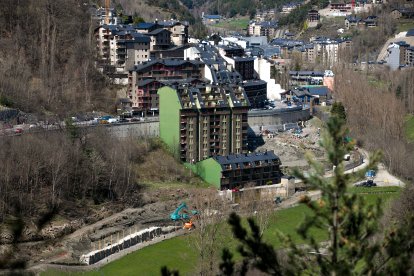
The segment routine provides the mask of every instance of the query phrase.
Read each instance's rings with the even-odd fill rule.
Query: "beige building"
[[[157,29],[153,31],[146,34],[145,35],[149,36],[151,40],[150,43],[150,49],[151,51],[155,50],[159,50],[168,49],[171,45],[171,32],[167,30],[163,29]]]
[[[181,46],[184,45],[188,43],[188,22],[183,22],[172,20],[168,21],[164,21],[159,24],[165,29],[171,32],[171,43],[177,46]]]

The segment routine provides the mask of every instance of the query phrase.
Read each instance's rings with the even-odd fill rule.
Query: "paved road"
[[[377,185],[378,186],[393,186],[404,187],[405,183],[395,176],[390,173],[387,169],[384,164],[380,163],[378,166],[378,170],[373,180]],[[360,152],[364,155],[364,163],[360,166],[349,171],[353,171],[358,169],[359,168],[364,168],[369,162],[369,158],[368,160],[369,153],[365,150],[360,148]],[[364,181],[359,181],[361,182],[354,183],[357,184],[362,182]]]

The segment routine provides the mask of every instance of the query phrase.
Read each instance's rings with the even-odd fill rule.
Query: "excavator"
[[[171,220],[176,221],[185,221],[183,228],[183,229],[187,229],[190,230],[194,228],[195,228],[193,221],[197,216],[199,211],[195,210],[191,210],[191,212],[189,212],[186,203],[182,202],[177,208],[174,212],[170,214],[170,216]]]

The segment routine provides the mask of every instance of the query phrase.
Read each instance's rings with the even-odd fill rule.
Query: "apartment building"
[[[188,42],[188,23],[176,21],[165,21],[159,24],[157,21],[153,23],[149,22],[140,23],[136,25],[104,24],[98,27],[95,31],[95,35],[97,43],[97,51],[100,58],[98,66],[102,67],[107,64],[114,67],[116,72],[124,72],[129,67],[149,60],[152,53],[156,53],[160,56],[162,52],[170,49],[175,46],[182,46]]]
[[[287,4],[286,4],[282,6],[282,10],[281,13],[284,14],[288,14],[294,10],[295,9],[299,7],[300,7],[301,4],[299,3],[289,3]]]
[[[158,90],[158,94],[160,98],[160,137],[169,146],[171,150],[182,162],[193,163],[218,155],[227,155],[232,153],[239,154],[246,152],[247,148],[247,113],[250,105],[244,90],[241,86],[227,85],[179,85],[171,87],[164,87]]]
[[[273,19],[277,13],[277,9],[268,9],[270,10],[261,11],[256,13],[256,20],[261,21],[270,20],[268,19]]]
[[[148,36],[138,33],[131,33],[132,39],[130,40],[126,40],[126,50],[127,56],[126,54],[125,68],[129,68],[147,61],[150,56],[150,46],[151,40]]]
[[[316,27],[320,20],[320,16],[319,11],[311,9],[313,10],[308,11],[307,20],[308,27]]]
[[[277,21],[251,21],[249,24],[248,32],[250,36],[265,36],[271,38],[273,38],[278,28],[278,24]]]
[[[161,21],[159,24],[165,29],[171,32],[171,41],[173,45],[179,46],[186,45],[188,42],[188,31],[189,23],[185,21],[182,22],[174,20],[170,20],[166,21]]]
[[[407,66],[414,66],[414,47],[410,47],[406,49],[405,54],[405,61]]]
[[[150,46],[150,50],[152,51],[157,50],[163,50],[168,49],[171,45],[171,32],[165,29],[160,28],[147,33],[145,35],[149,36],[151,40]]]
[[[132,108],[136,110],[145,112],[152,111],[158,111],[159,105],[158,96],[156,93],[159,88],[169,83],[165,81],[177,80],[176,81],[184,80],[191,83],[207,82],[203,78],[204,63],[194,60],[166,59],[160,59],[147,62],[144,62],[129,69],[128,78],[128,85],[127,96],[132,102]]]
[[[218,46],[217,48],[213,46],[205,44],[201,44],[185,50],[185,58],[202,60],[205,64],[204,77],[216,84],[231,84],[240,85],[244,88],[252,108],[259,107],[267,98],[267,83],[259,78],[257,74],[253,73],[253,78],[251,73],[252,67],[254,71],[254,59],[238,56],[244,52],[242,48],[238,46]],[[237,69],[241,70],[243,74],[240,73]]]
[[[194,171],[209,183],[214,185],[221,190],[226,190],[239,189],[249,185],[258,186],[276,184],[280,183],[283,175],[280,169],[281,163],[280,159],[275,155],[273,151],[267,151],[265,152],[260,152],[241,154],[233,154],[225,156],[215,156],[206,160],[201,161],[194,166]]]

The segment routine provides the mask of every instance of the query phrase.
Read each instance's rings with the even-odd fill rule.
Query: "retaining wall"
[[[106,129],[110,134],[114,135],[118,138],[123,139],[130,137],[159,137],[159,121],[143,121],[145,122],[140,122],[124,124],[117,124],[105,125]]]
[[[273,125],[282,125],[286,123],[293,123],[302,120],[302,121],[310,119],[311,115],[310,113],[310,109],[303,109],[300,107],[294,107],[289,109],[265,110],[253,110],[249,111],[248,116],[248,122],[250,126]]]
[[[113,244],[109,244],[101,249],[95,250],[80,257],[80,262],[85,264],[90,265],[94,264],[118,252],[126,249],[133,246],[144,242],[149,241],[157,237],[176,231],[178,227],[172,226],[166,227],[151,227],[129,235],[124,238]]]

